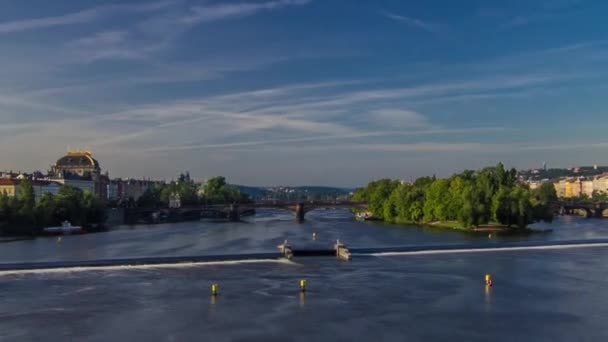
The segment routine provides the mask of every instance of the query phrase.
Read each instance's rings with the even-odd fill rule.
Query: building
[[[16,195],[17,189],[18,184],[19,185],[20,181],[15,179],[2,178],[1,180],[0,178],[0,194],[5,194],[10,197],[12,197]]]
[[[558,197],[564,198],[593,197],[594,192],[608,192],[608,172],[597,176],[592,179],[586,179],[583,177],[574,178],[572,177],[560,179],[559,181],[554,183],[554,186]]]
[[[51,168],[51,179],[62,184],[76,187],[84,191],[89,191],[97,196],[101,200],[108,200],[108,192],[109,176],[106,174],[102,176],[99,162],[93,157],[90,151],[82,151],[77,150],[69,152],[64,156],[59,159]]]
[[[527,183],[530,189],[533,190],[538,188],[545,182],[541,181],[528,181]]]
[[[577,178],[568,178],[561,179],[557,182],[553,183],[558,197],[563,198],[567,198],[580,197],[582,191],[581,180]]]
[[[32,180],[30,182],[34,191],[35,199],[36,201],[39,200],[44,193],[49,193],[55,195],[57,195],[61,186],[61,184],[57,182],[50,181]],[[22,181],[22,179],[0,179],[0,194],[4,193],[11,197],[15,196]]]
[[[136,201],[149,189],[153,187],[163,185],[164,181],[143,180],[131,179],[122,179],[119,178],[108,181],[107,189],[108,199],[114,201],[128,200],[131,198]]]
[[[120,199],[120,195],[122,192],[122,181],[119,179],[115,180],[111,180],[108,184],[108,191],[107,189],[108,196],[108,200],[111,201],[116,201]]]
[[[593,181],[589,180],[582,180],[584,181],[580,181],[581,187],[581,196],[585,196],[591,198],[593,195],[594,188],[594,184]]]
[[[96,194],[95,191],[96,188],[95,183],[91,178],[84,176],[79,176],[75,174],[66,174],[68,173],[62,175],[62,177],[52,179],[52,181],[60,184],[74,187],[79,189],[83,191],[87,191]]]
[[[566,198],[579,197],[580,193],[580,183],[574,180],[570,180],[566,182],[565,187],[565,193],[564,197]]]
[[[52,194],[54,196],[58,194],[62,184],[58,182],[50,181],[33,180],[31,183],[34,191],[36,202],[41,198],[43,194],[48,193]]]
[[[64,156],[57,160],[56,164],[51,169],[53,174],[58,177],[61,175],[72,174],[84,177],[90,177],[94,181],[98,179],[101,174],[100,164],[97,160],[93,158],[91,152],[87,151],[68,151],[67,155]]]
[[[566,185],[566,181],[564,180],[560,180],[556,182],[555,181],[554,186],[555,190],[558,197],[561,198],[565,197],[566,189],[565,191]]]
[[[608,173],[604,173],[595,177],[592,182],[593,182],[593,190],[595,191],[608,193]]]

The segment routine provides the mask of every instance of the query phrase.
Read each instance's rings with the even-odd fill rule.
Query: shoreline
[[[532,229],[527,227],[522,229],[499,224],[486,224],[475,227],[467,228],[458,222],[454,221],[415,222],[392,222],[381,220],[377,221],[392,224],[403,225],[418,226],[424,228],[433,228],[445,230],[452,230],[470,234],[474,234],[479,235],[484,234],[509,235],[525,235],[545,233],[549,233],[553,231],[552,229]]]

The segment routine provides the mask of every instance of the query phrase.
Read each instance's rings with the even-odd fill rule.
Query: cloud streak
[[[75,12],[57,16],[12,21],[0,23],[0,33],[9,33],[49,28],[70,25],[88,23],[97,20],[115,13],[141,13],[157,11],[173,5],[176,1],[161,1],[152,3],[132,5],[134,4],[124,4],[100,6]]]
[[[413,28],[423,30],[432,33],[437,34],[443,32],[443,26],[439,24],[410,17],[396,14],[386,11],[382,11],[381,14],[386,17],[393,20],[404,24]]]
[[[193,6],[191,9],[191,13],[181,18],[181,22],[190,25],[226,19],[238,17],[250,16],[258,12],[272,10],[290,6],[301,6],[309,3],[313,0],[278,0],[259,3],[246,3],[224,4],[218,4],[199,6]]]

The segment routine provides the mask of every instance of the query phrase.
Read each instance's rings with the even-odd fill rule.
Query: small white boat
[[[47,227],[43,229],[43,233],[49,235],[61,235],[80,234],[85,233],[85,232],[81,226],[72,226],[70,222],[68,221],[64,221],[61,226],[51,227]]]

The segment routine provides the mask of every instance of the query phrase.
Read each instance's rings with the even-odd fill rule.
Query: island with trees
[[[476,171],[468,170],[445,179],[438,179],[434,177],[421,177],[411,184],[389,179],[376,180],[355,192],[352,200],[368,203],[370,212],[376,218],[387,222],[405,224],[419,224],[474,231],[485,229],[515,231],[529,231],[525,228],[530,224],[541,221],[551,222],[553,218],[551,203],[558,200],[553,184],[547,183],[531,191],[528,186],[517,182],[517,173],[515,169],[508,170],[500,163],[493,167],[489,167]]]
[[[234,186],[227,183],[225,177],[221,176],[211,178],[205,182],[202,186],[196,183],[186,175],[182,174],[177,180],[164,184],[148,188],[140,198],[135,202],[135,206],[145,208],[154,208],[167,207],[172,195],[179,198],[182,206],[203,205],[239,203],[246,203],[250,202],[249,196],[239,190],[237,186]]]

